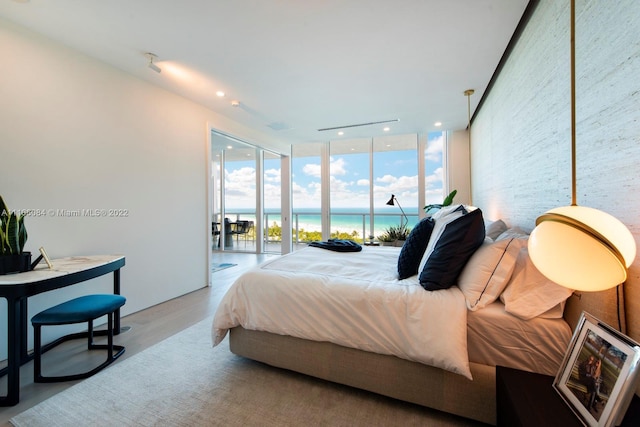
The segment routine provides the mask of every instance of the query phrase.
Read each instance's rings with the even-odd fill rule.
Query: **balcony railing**
[[[374,213],[374,234],[370,235],[371,214],[359,212],[330,212],[332,221],[331,238],[346,238],[361,243],[368,241],[374,241],[390,226],[398,226],[403,216],[399,213]],[[322,240],[321,212],[294,212],[292,224],[292,240],[295,245]],[[265,243],[281,243],[281,214],[277,212],[264,213],[264,229]],[[234,221],[246,220],[255,222],[255,215],[251,214],[234,212],[227,212],[227,217]],[[417,213],[408,213],[409,228],[413,227],[420,219]],[[255,227],[244,237],[248,240],[255,242]],[[253,244],[246,250],[255,250]]]

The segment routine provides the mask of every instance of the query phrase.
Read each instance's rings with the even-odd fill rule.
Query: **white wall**
[[[36,253],[43,245],[52,258],[79,255],[118,253],[126,256],[126,265],[122,271],[122,293],[128,298],[122,314],[131,313],[206,286],[209,280],[206,192],[208,125],[253,142],[260,141],[260,135],[193,103],[0,19],[0,192],[11,209],[73,210],[80,209],[127,209],[128,215],[120,218],[66,217],[55,214],[27,217],[25,221],[29,235],[26,249]],[[111,291],[112,277],[106,277],[29,299],[29,315],[76,295],[97,291]],[[0,359],[6,357],[6,301],[0,302]]]
[[[472,164],[473,201],[491,216],[530,230],[534,227],[536,217],[548,209],[571,204],[570,101],[570,70],[569,1],[542,0],[472,125]],[[637,35],[640,24],[640,2],[633,0],[606,2],[595,0],[577,0],[576,11],[577,204],[604,210],[615,216],[630,228],[640,248],[640,131],[640,40]],[[627,334],[640,341],[640,255],[629,269],[629,277],[625,285]]]
[[[445,195],[454,190],[458,190],[454,199],[456,203],[472,204],[471,196],[470,167],[469,133],[466,129],[450,132],[447,139],[447,147],[446,156],[447,168],[446,166],[448,191],[445,190]],[[488,215],[486,219],[492,219]]]

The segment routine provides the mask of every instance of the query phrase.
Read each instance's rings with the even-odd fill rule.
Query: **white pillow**
[[[559,285],[545,277],[534,265],[529,256],[526,245],[519,252],[511,279],[500,298],[505,305],[506,311],[522,319],[527,320],[540,316],[548,318],[558,318],[562,317],[563,304],[574,291]]]
[[[433,230],[429,239],[429,242],[422,257],[419,265],[418,272],[421,272],[424,268],[429,257],[433,251],[447,224],[448,224],[466,213],[462,205],[455,205],[442,208],[432,215],[431,218],[435,221]]]
[[[508,228],[504,221],[499,219],[494,221],[485,220],[485,235],[493,240],[496,240],[498,236],[507,230]]]
[[[495,241],[512,238],[527,238],[530,236],[527,232],[516,226],[508,229],[503,232],[495,239],[494,238]]]
[[[458,285],[465,297],[468,310],[474,311],[483,308],[497,299],[506,287],[513,272],[518,254],[521,248],[527,245],[526,239],[505,239],[494,242],[488,237],[483,244],[469,259],[458,279]]]
[[[539,318],[552,319],[556,319],[563,318],[566,301],[564,301],[560,303],[553,307],[549,310],[537,316]]]

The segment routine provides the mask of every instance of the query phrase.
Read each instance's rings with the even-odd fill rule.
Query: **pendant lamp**
[[[596,209],[578,206],[576,202],[576,185],[575,78],[575,0],[571,0],[571,149],[572,175],[572,205],[552,209],[537,218],[535,227],[530,236],[528,243],[529,256],[538,270],[548,278],[558,284],[574,290],[585,291],[600,291],[612,288],[626,281],[628,268],[635,258],[636,248],[634,237],[623,223],[611,215]]]

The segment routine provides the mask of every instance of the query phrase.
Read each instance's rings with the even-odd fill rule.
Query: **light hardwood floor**
[[[260,255],[241,253],[213,252],[213,262],[226,262],[238,264],[233,267],[213,273],[213,286],[204,288],[122,318],[121,325],[129,329],[116,337],[115,343],[126,346],[126,351],[115,363],[122,361],[214,314],[219,301],[233,281],[243,272],[273,255]],[[21,367],[21,380],[20,401],[18,405],[11,407],[0,407],[0,426],[10,426],[9,420],[14,416],[77,383],[77,381],[45,384],[33,383],[33,365],[31,361]],[[87,357],[86,344],[84,339],[66,343],[49,352],[43,369],[53,365],[62,369],[71,366],[77,372],[83,369],[82,365],[95,366],[103,360],[104,354],[94,357]],[[6,394],[6,377],[1,377],[0,384],[1,393]],[[44,371],[49,375],[54,374],[50,371]]]

